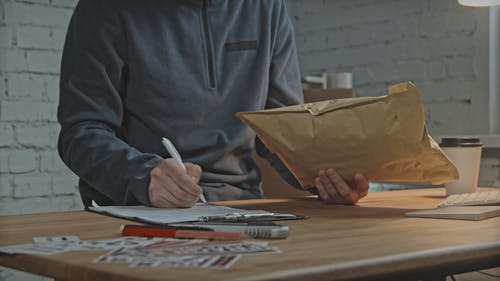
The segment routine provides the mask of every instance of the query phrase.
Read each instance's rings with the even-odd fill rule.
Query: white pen
[[[182,159],[178,152],[170,140],[164,137],[162,139],[162,143],[164,146],[168,151],[171,157],[177,161],[185,172],[187,172],[185,166],[182,161]],[[208,203],[207,202],[202,192],[199,196],[200,201],[204,203]]]

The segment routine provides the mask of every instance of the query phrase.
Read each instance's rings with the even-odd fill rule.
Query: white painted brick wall
[[[0,147],[6,147],[14,145],[14,131],[12,125],[3,123],[5,124],[0,124],[0,132],[2,132],[0,135]]]
[[[18,175],[14,177],[13,185],[14,191],[14,199],[20,198],[39,197],[48,197],[51,193],[51,178],[49,175],[31,174],[26,175]]]
[[[22,27],[17,28],[16,33],[17,45],[19,48],[38,49],[52,49],[52,37],[51,39],[52,30],[51,28],[45,27],[22,26]]]
[[[72,9],[50,5],[48,1],[42,1],[43,3],[38,3],[41,1],[34,1],[32,0],[20,2],[14,1],[4,0],[5,18],[6,22],[23,25],[56,27],[59,26],[66,26],[72,14]]]
[[[320,0],[288,0],[289,12],[295,27],[301,69],[304,75],[324,70],[331,71],[349,71],[354,73],[354,85],[359,96],[369,96],[385,94],[387,85],[407,80],[414,81],[421,90],[426,105],[445,99],[451,103],[450,109],[462,107],[461,101],[453,98],[454,92],[440,90],[446,87],[434,87],[437,82],[449,86],[466,82],[472,83],[473,87],[466,94],[469,100],[469,115],[459,117],[432,112],[442,110],[438,107],[431,107],[427,116],[430,132],[434,134],[463,134],[484,133],[488,130],[486,110],[487,80],[487,57],[480,55],[487,53],[488,44],[487,31],[488,10],[460,6],[456,0],[391,0],[375,1],[361,0],[357,1],[345,0],[328,1]],[[432,120],[432,116],[439,116],[439,120]]]
[[[27,66],[26,58],[25,60],[26,55],[25,51],[20,50],[16,49],[8,49],[2,48],[0,51],[0,71],[13,72],[21,71],[26,70]]]
[[[41,151],[40,154],[40,171],[46,173],[62,173],[66,171],[67,171],[67,169],[65,165],[60,158],[57,153],[52,153],[54,152],[49,150],[47,151]],[[76,180],[75,183],[76,185]]]
[[[73,175],[66,173],[62,174],[54,174],[51,178],[52,193],[56,195],[69,195],[73,194],[78,191],[77,190],[77,184],[76,177]]]
[[[44,96],[48,101],[53,102],[57,102],[59,95],[59,80],[57,76],[48,76],[45,78],[46,86],[46,90],[44,94]]]
[[[22,145],[27,146],[39,147],[56,148],[56,144],[55,140],[57,139],[59,126],[52,124],[41,126],[35,122],[34,124],[24,124],[16,126],[15,130],[16,138],[17,142]]]
[[[41,73],[58,74],[60,66],[61,53],[57,51],[41,50],[32,50],[26,52],[27,59],[28,63],[28,71],[36,73]]]
[[[14,174],[19,174],[35,172],[37,170],[38,166],[37,154],[36,154],[35,150],[31,149],[18,149],[9,151],[8,160],[9,173]]]
[[[44,77],[39,75],[17,73],[13,74],[9,74],[5,77],[8,82],[9,96],[14,97],[28,97],[41,100],[42,97],[45,91],[45,84]]]
[[[39,121],[56,121],[57,104],[40,101],[39,102],[18,100],[14,101],[9,100],[5,100],[0,103],[0,120],[5,121],[30,121],[34,122]]]
[[[67,25],[77,0],[0,0],[0,215],[21,214],[82,209],[77,187],[77,179],[60,160],[56,149],[58,132],[60,128],[56,121],[56,114],[59,88],[58,79],[61,56]],[[49,280],[39,276],[22,273],[0,267],[0,280]]]
[[[5,174],[9,173],[9,154],[10,154],[9,150],[5,149],[0,149],[0,174]]]
[[[0,26],[0,47],[10,47],[11,43],[13,37],[12,28],[4,26]]]
[[[0,198],[5,197],[12,197],[13,193],[12,186],[12,177],[11,175],[3,174],[5,175],[0,175]]]
[[[0,0],[0,172],[0,215],[36,212],[80,209],[82,208],[77,190],[77,179],[60,160],[56,149],[57,135],[60,128],[56,121],[58,94],[58,78],[61,54],[68,22],[77,1],[35,0],[20,1],[10,0]]]

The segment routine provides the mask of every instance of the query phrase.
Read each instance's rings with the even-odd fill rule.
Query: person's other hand
[[[321,199],[327,203],[350,204],[356,204],[359,200],[367,195],[369,186],[368,181],[364,175],[360,174],[355,174],[353,178],[349,180],[344,180],[334,169],[320,170],[318,175],[315,179],[315,183]]]
[[[202,171],[201,167],[198,165],[190,163],[184,163],[186,168],[186,173],[182,168],[177,161],[171,158],[165,159],[156,167],[150,172],[150,176],[151,180],[148,188],[150,201],[153,206],[162,208],[191,207],[198,201],[199,196],[202,192],[202,188],[198,184]]]

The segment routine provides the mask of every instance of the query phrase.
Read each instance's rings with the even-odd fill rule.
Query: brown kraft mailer
[[[457,170],[428,133],[425,124],[421,98],[416,86],[410,82],[389,86],[389,95],[377,97],[365,97],[324,101],[253,112],[238,112],[237,116],[254,131],[266,146],[281,159],[303,187],[314,186],[314,179],[320,169],[333,168],[345,179],[351,179],[355,173],[363,173],[370,181],[429,182],[439,184],[459,179]]]

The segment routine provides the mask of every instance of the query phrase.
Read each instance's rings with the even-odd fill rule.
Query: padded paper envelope
[[[363,173],[372,181],[427,181],[438,184],[459,179],[457,170],[440,149],[438,144],[428,134],[425,126],[421,98],[415,84],[408,82],[389,87],[389,94],[385,96],[331,100],[253,112],[238,112],[238,117],[255,131],[268,149],[277,154],[303,187],[313,186],[315,177],[320,169],[335,168],[344,178],[349,179],[356,173]]]

